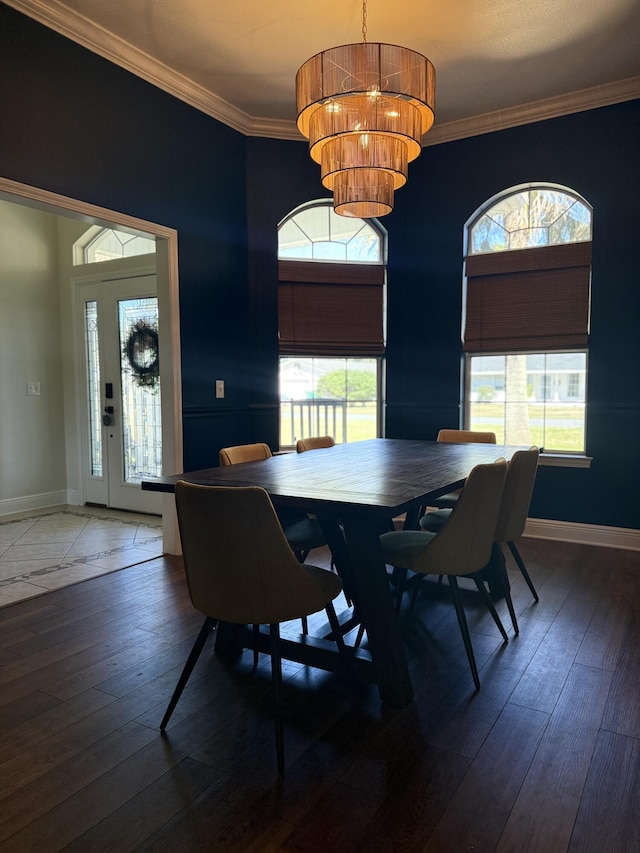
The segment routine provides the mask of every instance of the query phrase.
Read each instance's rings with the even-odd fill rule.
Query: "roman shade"
[[[556,349],[583,349],[588,345],[591,266],[591,240],[579,243],[567,244],[468,256],[466,260],[466,315],[464,327],[464,351],[477,353],[542,351]]]
[[[279,260],[278,306],[279,318],[279,350],[281,355],[324,356],[346,357],[351,356],[374,357],[384,355],[384,293],[385,269],[383,265],[291,261]]]

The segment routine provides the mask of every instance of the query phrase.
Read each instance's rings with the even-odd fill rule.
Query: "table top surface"
[[[172,493],[178,480],[208,485],[239,486],[257,485],[265,488],[276,504],[301,507],[318,512],[325,510],[345,512],[379,509],[387,513],[396,514],[462,486],[471,469],[478,464],[491,463],[501,457],[508,459],[522,447],[486,444],[460,444],[400,439],[373,439],[300,453],[279,454],[265,460],[172,475],[143,481],[142,489]]]

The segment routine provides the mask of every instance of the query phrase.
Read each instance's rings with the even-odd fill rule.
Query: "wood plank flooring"
[[[427,581],[414,613],[400,615],[416,696],[405,709],[381,708],[373,686],[351,691],[339,676],[285,663],[286,769],[284,780],[277,778],[272,718],[269,660],[264,655],[255,669],[249,652],[230,661],[215,655],[210,640],[163,737],[158,725],[202,619],[189,603],[179,558],[164,557],[0,609],[0,848],[4,853],[60,851],[244,851],[441,851],[596,853],[640,850],[640,554],[633,552],[524,539],[519,547],[541,596],[536,606],[511,559],[507,558],[521,634],[514,638],[503,601],[497,603],[511,640],[506,646],[470,587],[465,600],[483,688],[475,693],[446,584]],[[326,566],[328,554],[315,552],[315,561]]]

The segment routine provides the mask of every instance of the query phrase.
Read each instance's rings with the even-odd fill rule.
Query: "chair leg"
[[[160,725],[160,730],[164,731],[184,689],[209,635],[217,620],[207,616],[202,626],[187,660]]]
[[[417,601],[421,585],[423,581],[425,576],[416,574],[412,579],[413,588],[412,588],[408,612],[411,613]]]
[[[515,560],[536,602],[539,602],[539,598],[537,592],[514,541],[508,541],[508,545]]]
[[[309,553],[309,550],[300,550],[294,552],[299,563],[302,564],[304,563]],[[308,633],[308,621],[306,616],[301,618],[302,633],[305,637]]]
[[[519,629],[511,595],[509,585],[507,579],[505,587],[505,592],[504,594],[507,605],[511,619],[515,635],[519,635]]]
[[[459,624],[469,663],[472,673],[476,689],[480,690],[480,682],[474,655],[467,623],[466,618],[459,594],[459,589],[457,579],[454,575],[449,575],[449,583]]]
[[[411,591],[411,598],[409,602],[409,614],[413,609],[415,604],[418,599],[418,595],[420,591],[420,586],[426,575],[417,575],[412,579],[413,587]],[[438,587],[442,586],[442,580],[445,575],[438,575]]]
[[[500,572],[502,576],[502,584],[504,596],[511,619],[515,635],[519,635],[519,628],[510,591],[510,585],[506,567],[506,563],[503,558],[500,562]]]
[[[481,578],[474,576],[473,578],[478,590],[482,597],[484,602],[492,616],[505,642],[508,642],[508,636],[501,620],[494,606]]]
[[[276,623],[269,626],[270,634],[272,681],[274,693],[275,727],[278,773],[283,776],[284,770],[284,729],[282,713],[282,701],[281,690],[282,684],[281,651],[280,644],[279,625]]]

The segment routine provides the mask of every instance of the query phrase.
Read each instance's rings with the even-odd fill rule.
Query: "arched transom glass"
[[[103,262],[145,254],[155,253],[156,247],[154,238],[124,232],[119,230],[92,225],[74,245],[74,264],[79,264]]]
[[[580,198],[558,189],[538,187],[521,190],[501,198],[481,214],[470,229],[469,251],[470,255],[572,243],[591,240],[591,230],[592,215],[591,208]]]
[[[334,211],[330,199],[326,202],[317,202],[294,211],[281,222],[278,228],[278,258],[282,260],[310,260],[383,264],[383,242],[380,233],[367,220],[349,218],[337,215]]]

